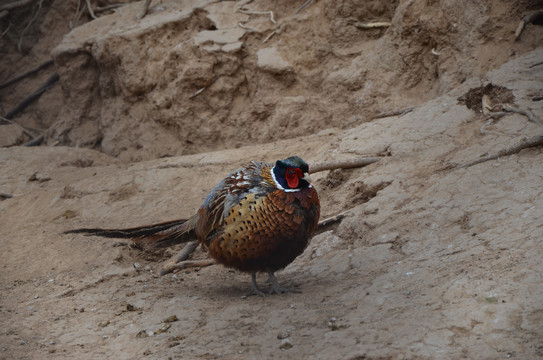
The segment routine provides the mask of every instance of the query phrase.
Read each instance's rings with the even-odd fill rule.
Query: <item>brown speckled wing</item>
[[[252,162],[246,166],[231,173],[213,188],[198,212],[200,220],[196,227],[196,233],[200,241],[204,241],[210,234],[223,227],[224,220],[232,207],[237,206],[241,200],[251,191],[255,189],[261,189],[262,192],[268,192],[273,190],[273,188],[263,189],[261,173],[263,169],[268,169],[272,166],[262,162]]]
[[[206,239],[206,244],[212,257],[224,265],[234,267],[243,271],[256,271],[277,270],[286,266],[305,249],[313,232],[317,226],[319,214],[319,206],[318,197],[313,187],[297,192],[286,192],[279,190],[266,194],[260,195],[249,193],[236,205],[231,208],[224,220],[223,227]]]

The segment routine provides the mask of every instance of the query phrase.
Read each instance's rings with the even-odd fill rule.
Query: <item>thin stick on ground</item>
[[[197,248],[199,244],[197,240],[194,240],[187,243],[180,254],[178,256],[175,262],[178,263],[187,260],[191,253]]]
[[[201,88],[194,93],[189,97],[189,99],[193,99],[194,98],[207,89],[207,87],[202,87],[204,88]]]
[[[276,20],[274,19],[274,15],[273,11],[253,11],[240,9],[237,11],[244,14],[253,15],[269,15],[270,17],[270,21],[275,24],[276,24]]]
[[[36,20],[38,16],[42,6],[43,0],[39,0],[38,5],[38,7],[35,13],[23,30],[21,33],[17,47],[19,52],[23,53],[22,52],[22,44],[23,38],[25,33],[33,22]]]
[[[25,134],[31,138],[33,140],[37,137],[33,134],[23,126],[19,124],[4,117],[1,117],[0,115],[0,121],[13,125],[15,125],[20,128],[23,132]]]
[[[69,22],[70,29],[73,29],[77,24],[79,20],[82,13],[81,4],[81,0],[78,0],[78,2],[75,15],[73,20]]]
[[[203,267],[210,266],[215,264],[217,263],[213,260],[188,260],[178,263],[170,264],[166,265],[161,269],[160,274],[161,275],[165,275],[172,272],[192,267]]]
[[[486,128],[492,124],[495,119],[502,117],[510,113],[516,113],[524,115],[528,118],[529,121],[539,125],[539,126],[543,126],[543,125],[535,116],[531,111],[512,107],[507,105],[501,104],[491,105],[489,97],[486,94],[482,99],[482,106],[483,112],[489,120],[480,128],[481,135],[485,135],[487,133]],[[499,109],[502,111],[494,111],[494,109]]]
[[[4,32],[1,33],[3,34],[0,34],[0,39],[4,37],[10,29],[12,24],[11,25],[11,21],[8,25],[8,26]]]
[[[16,107],[7,113],[4,117],[7,119],[11,119],[17,114],[23,110],[34,101],[40,97],[43,93],[56,84],[59,79],[59,75],[55,72],[48,80],[29,96],[21,101]]]
[[[396,116],[404,115],[414,110],[416,108],[414,107],[410,107],[404,109],[380,113],[373,117],[372,119],[376,119],[389,117]]]
[[[340,221],[344,218],[347,213],[351,211],[351,209],[349,209],[334,216],[327,218],[323,220],[319,221],[318,225],[318,229],[321,229],[328,226],[332,224]]]
[[[248,26],[247,26],[240,22],[239,21],[237,25],[241,28],[247,30],[251,32],[258,32],[258,31]]]
[[[271,39],[271,37],[272,37],[276,34],[276,30],[272,31],[263,41],[263,43],[265,43]]]
[[[506,112],[510,112],[517,113],[524,115],[528,118],[528,120],[539,125],[539,126],[543,126],[543,125],[540,121],[536,119],[534,115],[531,111],[507,106],[502,106],[502,110]]]
[[[97,18],[92,9],[92,7],[90,1],[91,0],[86,0],[87,7],[89,12],[89,14],[93,19],[97,19]]]
[[[7,10],[11,10],[16,8],[25,6],[33,2],[35,0],[21,0],[17,1],[13,1],[13,2],[2,5],[0,5],[0,11]]]
[[[44,135],[40,135],[27,142],[22,145],[26,147],[38,146],[42,143],[44,139]]]
[[[512,146],[501,150],[494,154],[486,157],[475,160],[465,164],[456,166],[455,169],[466,168],[483,163],[487,161],[499,159],[499,158],[515,154],[525,149],[533,147],[542,146],[543,144],[543,135],[538,135],[540,136],[535,136],[529,139],[524,139]]]
[[[30,70],[26,71],[26,72],[11,79],[2,84],[0,84],[0,89],[2,89],[19,81],[25,78],[38,72],[43,69],[48,67],[54,63],[52,59],[50,59],[34,68]]]
[[[304,9],[311,4],[312,0],[308,0],[297,9],[293,16],[295,16]]]
[[[482,125],[480,129],[480,134],[482,135],[486,135],[488,132],[486,130],[487,127],[493,124],[493,123],[495,119],[491,116],[490,117],[485,124]]]
[[[116,9],[125,5],[127,4],[120,3],[118,4],[113,4],[101,7],[98,7],[94,9],[94,13],[96,14],[107,11]]]
[[[386,27],[390,27],[392,23],[388,22],[379,22],[367,23],[357,22],[353,25],[356,27],[360,29],[369,29]]]
[[[363,167],[373,163],[377,162],[383,158],[380,157],[370,157],[366,158],[361,158],[352,160],[340,161],[330,161],[317,163],[310,166],[310,172],[311,174],[322,171],[329,170],[352,168],[359,167]]]
[[[521,21],[519,23],[515,32],[514,41],[517,41],[524,30],[526,25],[530,23],[534,23],[538,17],[543,17],[543,12],[541,11],[536,11],[522,17]]]

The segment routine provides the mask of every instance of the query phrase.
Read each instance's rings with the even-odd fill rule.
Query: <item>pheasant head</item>
[[[277,161],[275,165],[271,170],[271,173],[274,181],[278,188],[282,189],[288,192],[293,191],[299,191],[300,189],[312,187],[309,175],[309,166],[300,158],[296,156],[293,156],[286,159]]]

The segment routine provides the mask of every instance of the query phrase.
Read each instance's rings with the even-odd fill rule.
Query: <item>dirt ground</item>
[[[0,359],[82,358],[148,359],[543,359],[543,234],[543,147],[535,146],[491,158],[495,154],[543,134],[543,128],[522,113],[506,112],[490,123],[482,108],[483,95],[493,104],[530,111],[536,121],[543,121],[543,27],[530,23],[516,42],[512,40],[521,16],[542,7],[538,1],[314,1],[295,14],[305,1],[152,1],[148,16],[137,20],[142,2],[130,3],[111,11],[97,12],[114,1],[91,1],[99,18],[93,21],[83,2],[49,0],[15,10],[0,19],[2,25],[0,75],[1,83],[53,57],[54,65],[0,91],[0,111],[5,115],[56,71],[60,82],[0,129],[0,193],[13,195],[0,197],[0,266]],[[159,276],[160,268],[183,247],[150,252],[108,239],[60,233],[78,227],[128,227],[188,217],[198,208],[211,188],[229,172],[252,160],[274,161],[295,154],[312,163],[381,155],[381,161],[362,168],[318,172],[312,175],[321,200],[321,219],[346,211],[344,220],[319,232],[301,256],[276,276],[283,285],[301,288],[302,293],[247,297],[250,276],[216,265]],[[21,144],[43,134],[43,146],[29,148]],[[390,21],[390,26],[367,29],[364,24]],[[207,254],[198,249],[192,258],[205,259]]]

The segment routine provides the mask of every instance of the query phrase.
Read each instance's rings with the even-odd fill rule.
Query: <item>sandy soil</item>
[[[14,50],[16,31],[3,40],[2,78],[21,72],[53,54],[60,84],[13,120],[44,132],[47,145],[39,147],[8,146],[29,140],[16,125],[2,125],[4,148],[0,149],[0,192],[14,195],[0,201],[1,228],[0,358],[231,359],[463,359],[543,359],[543,265],[540,260],[543,235],[542,147],[535,147],[466,168],[454,167],[489,156],[543,132],[543,128],[517,113],[508,113],[489,126],[480,106],[483,93],[494,103],[507,102],[513,107],[530,110],[538,120],[543,119],[543,102],[535,100],[543,89],[541,26],[530,25],[519,42],[511,42],[520,14],[533,10],[537,2],[496,2],[491,5],[432,3],[426,1],[370,2],[315,2],[292,18],[301,3],[245,1],[250,10],[274,10],[276,25],[266,16],[235,13],[241,2],[154,2],[149,16],[138,23],[134,17],[142,3],[128,4],[116,12],[80,26],[61,39],[70,28],[58,19],[72,18],[78,3],[49,1],[33,35],[39,40],[22,54]],[[282,284],[299,287],[303,293],[248,298],[249,276],[217,265],[158,276],[161,266],[182,247],[149,253],[108,239],[60,234],[66,230],[86,226],[125,227],[188,217],[197,209],[210,189],[228,172],[251,160],[274,161],[296,153],[310,163],[381,155],[384,159],[365,168],[319,172],[312,176],[321,199],[323,218],[348,210],[345,220],[317,234],[304,254],[277,275]],[[49,76],[41,73],[1,92],[4,113]],[[391,20],[391,28],[361,31],[354,23]],[[376,118],[379,112],[415,107],[410,113]],[[43,28],[53,23],[64,24],[44,35]],[[199,249],[192,257],[207,258]]]

